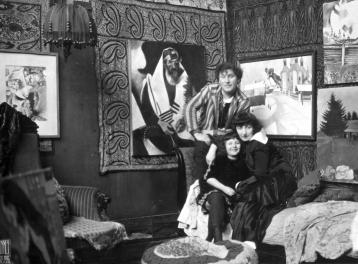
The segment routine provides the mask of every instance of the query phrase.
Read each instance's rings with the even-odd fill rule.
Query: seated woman
[[[208,226],[208,232],[207,241],[212,241],[213,237],[215,242],[222,241],[222,234],[229,220],[230,208],[233,204],[236,192],[235,191],[235,187],[239,182],[248,178],[248,171],[243,157],[240,153],[241,144],[235,132],[227,135],[223,136],[222,140],[225,146],[226,155],[217,157],[216,161],[208,169],[201,182],[201,197],[199,203],[204,206],[208,204],[209,217]]]
[[[236,189],[238,197],[238,202],[235,206],[230,220],[233,230],[232,238],[242,241],[250,241],[255,242],[251,245],[255,247],[254,243],[260,243],[264,237],[266,229],[270,223],[273,216],[281,210],[285,208],[288,199],[294,192],[298,188],[290,166],[283,158],[274,145],[270,143],[259,122],[253,114],[247,113],[240,113],[233,121],[233,125],[238,135],[242,142],[242,146],[245,150],[245,162],[249,171],[249,178],[240,182]]]

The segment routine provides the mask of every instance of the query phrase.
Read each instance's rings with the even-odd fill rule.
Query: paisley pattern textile
[[[36,0],[33,1],[29,0],[20,0],[22,1],[13,0],[11,1],[2,1],[0,4],[0,23],[1,27],[0,36],[0,49],[16,51],[33,51],[35,52],[44,51],[44,47],[42,46],[41,29],[41,24],[42,16],[46,15],[47,6],[46,1]]]
[[[100,169],[102,173],[117,170],[150,169],[177,168],[176,156],[172,155],[167,156],[137,157],[132,156],[131,143],[131,97],[128,54],[129,48],[129,40],[158,41],[197,45],[203,45],[205,49],[207,80],[214,80],[216,66],[225,60],[226,55],[224,26],[225,22],[225,13],[202,10],[185,7],[137,1],[123,0],[93,0],[92,4],[93,14],[97,27],[98,35],[98,45],[96,49],[96,67],[99,91],[100,161]]]
[[[218,11],[226,11],[226,1],[224,0],[208,0],[204,1],[192,0],[145,0],[143,1],[151,2],[162,3],[166,3],[174,5],[186,6],[204,9],[206,9]]]

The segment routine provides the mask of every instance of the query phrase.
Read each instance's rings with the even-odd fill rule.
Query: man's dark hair
[[[217,79],[219,79],[219,74],[224,71],[227,70],[232,70],[239,80],[241,80],[243,73],[243,71],[241,67],[238,67],[233,64],[228,62],[225,62],[217,66],[215,73],[216,80]]]

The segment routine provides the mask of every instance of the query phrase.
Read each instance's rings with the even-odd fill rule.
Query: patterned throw
[[[295,211],[286,218],[284,226],[284,243],[286,254],[286,264],[298,264],[302,262],[315,262],[318,253],[323,257],[329,259],[335,259],[343,255],[352,250],[352,241],[350,237],[352,230],[358,230],[358,222],[353,220],[358,214],[358,202],[342,201],[332,201],[324,203],[310,203],[297,207]]]
[[[69,223],[64,226],[64,233],[66,238],[79,238],[83,239],[87,241],[97,250],[108,249],[113,247],[123,240],[129,239],[128,238],[125,227],[119,223],[108,221],[95,221],[91,220],[81,217],[73,217]]]
[[[229,240],[221,242],[217,244],[210,243],[203,239],[195,237],[185,237],[183,238],[173,239],[148,249],[143,254],[141,263],[148,264],[167,264],[201,263],[240,264],[258,264],[258,258],[254,249],[238,241]]]

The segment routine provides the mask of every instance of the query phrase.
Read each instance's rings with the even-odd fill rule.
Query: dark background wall
[[[111,196],[112,202],[109,208],[109,214],[114,219],[145,216],[177,212],[176,202],[177,178],[177,170],[149,171],[127,171],[111,173],[101,176],[99,172],[99,156],[98,147],[99,137],[98,114],[98,94],[94,63],[94,51],[91,47],[83,50],[71,49],[72,53],[65,62],[61,50],[53,50],[59,53],[59,90],[60,128],[61,138],[52,140],[53,144],[53,152],[41,152],[41,158],[44,166],[49,166],[53,167],[56,178],[63,184],[96,186]]]

